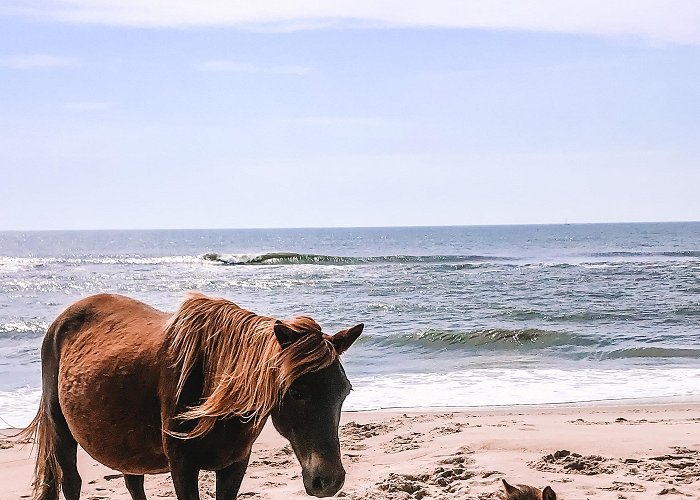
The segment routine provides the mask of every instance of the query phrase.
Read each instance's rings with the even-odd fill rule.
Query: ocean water
[[[0,418],[10,425],[26,425],[37,407],[40,383],[39,344],[48,325],[65,307],[82,297],[103,291],[125,294],[166,310],[174,310],[187,289],[227,298],[253,311],[282,318],[300,314],[311,315],[330,333],[363,321],[366,333],[344,356],[344,365],[354,388],[344,409],[370,409],[396,407],[462,406],[569,402],[611,399],[700,395],[700,223],[649,224],[333,229],[40,232],[0,232]]]

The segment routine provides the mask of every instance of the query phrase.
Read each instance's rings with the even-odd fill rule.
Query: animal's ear
[[[505,479],[502,479],[503,486],[505,490],[505,491],[508,495],[512,495],[516,493],[519,493],[520,490],[514,486],[510,485]]]
[[[278,342],[283,349],[287,347],[296,341],[299,337],[299,333],[298,333],[280,321],[276,321],[273,328],[276,337]]]
[[[542,492],[542,499],[545,500],[556,500],[556,494],[550,486],[547,486]]]
[[[364,329],[364,324],[359,324],[351,328],[338,332],[329,339],[335,348],[337,353],[339,355],[346,351],[357,339]]]

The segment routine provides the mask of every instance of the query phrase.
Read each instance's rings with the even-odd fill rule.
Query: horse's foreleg
[[[237,495],[247,467],[250,455],[244,459],[216,472],[216,500],[235,500]]]
[[[125,474],[124,477],[127,489],[129,492],[133,500],[146,500],[146,497],[144,487],[144,475],[133,475]]]

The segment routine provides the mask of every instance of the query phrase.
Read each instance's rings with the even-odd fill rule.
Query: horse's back
[[[166,469],[161,440],[160,408],[158,393],[166,324],[170,315],[133,299],[118,295],[100,294],[80,300],[65,310],[50,327],[45,342],[51,343],[58,358],[58,392],[61,409],[74,437],[85,450],[100,462],[124,472],[153,472]]]
[[[62,365],[65,359],[72,360],[72,365],[79,366],[91,364],[97,366],[109,359],[122,365],[137,358],[146,357],[155,361],[165,338],[165,327],[170,314],[155,309],[142,302],[124,296],[112,294],[99,294],[82,299],[68,307],[52,324],[48,330],[46,342],[51,342]]]
[[[70,306],[57,317],[49,328],[48,334],[53,336],[59,347],[64,339],[73,337],[91,326],[105,323],[106,321],[117,322],[124,324],[140,324],[146,327],[142,331],[142,335],[150,332],[156,324],[161,324],[169,318],[170,314],[157,310],[142,302],[118,294],[98,294],[81,299]]]

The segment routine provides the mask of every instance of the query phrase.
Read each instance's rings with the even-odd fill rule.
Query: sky
[[[700,220],[700,3],[696,1],[589,1],[438,0],[419,2],[368,0],[342,1],[114,0],[4,0],[0,6],[0,230],[159,228],[219,228],[507,224]]]

